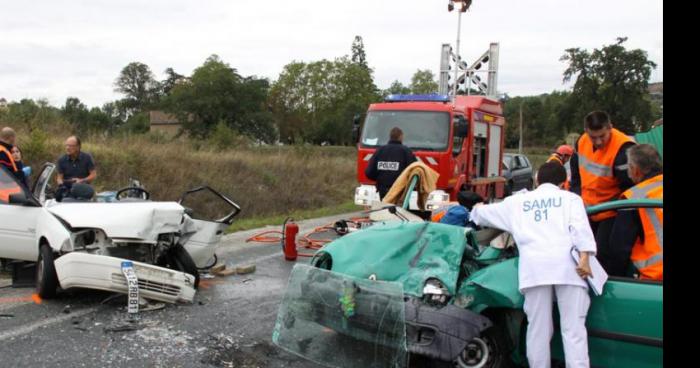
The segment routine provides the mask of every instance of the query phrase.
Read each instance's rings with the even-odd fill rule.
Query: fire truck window
[[[444,151],[448,148],[450,125],[449,113],[445,112],[423,111],[369,111],[361,137],[362,147],[375,147],[387,144],[392,127],[399,127],[404,134],[403,144],[414,150]]]
[[[453,148],[452,152],[453,156],[458,156],[461,152],[463,147],[464,137],[459,137],[455,135],[453,138]],[[453,120],[453,125],[456,124],[459,120],[459,116],[455,116]]]

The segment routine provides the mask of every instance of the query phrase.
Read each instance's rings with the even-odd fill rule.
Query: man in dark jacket
[[[380,196],[380,200],[384,198],[393,184],[400,175],[404,169],[417,160],[412,151],[407,147],[402,144],[403,136],[402,130],[397,127],[393,127],[390,133],[390,139],[388,143],[378,149],[372,157],[365,171],[365,175],[370,179],[376,181],[376,187]]]

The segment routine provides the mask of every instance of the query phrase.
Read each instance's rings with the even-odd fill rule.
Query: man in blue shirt
[[[73,184],[80,183],[91,184],[97,177],[94,161],[91,155],[81,151],[81,140],[76,136],[71,136],[65,141],[66,154],[59,158],[57,164],[57,180],[59,187],[55,197],[59,202],[65,194],[69,192]]]

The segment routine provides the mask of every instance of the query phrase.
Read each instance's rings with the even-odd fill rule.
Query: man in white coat
[[[585,321],[590,302],[587,282],[583,279],[590,274],[589,256],[596,253],[596,243],[580,196],[562,189],[566,179],[566,172],[562,165],[547,162],[538,169],[536,180],[538,186],[536,190],[528,192],[520,192],[506,198],[502,202],[488,205],[477,204],[471,213],[472,219],[477,225],[501,229],[512,234],[519,250],[519,290],[524,296],[524,309],[528,322],[526,341],[528,362],[531,368],[551,367],[550,342],[553,332],[553,301],[557,301],[567,368],[589,367],[587,336]],[[578,267],[571,254],[571,247],[576,247],[581,256]]]

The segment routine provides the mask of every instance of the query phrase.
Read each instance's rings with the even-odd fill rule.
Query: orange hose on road
[[[335,223],[333,223],[318,227],[305,234],[296,242],[298,251],[300,249],[310,249],[315,251],[320,249],[328,243],[336,239],[317,239],[311,238],[312,234],[321,233],[331,230],[336,232]],[[246,242],[275,243],[281,244],[284,235],[282,231],[271,230],[256,234],[247,239]],[[370,218],[363,217],[361,218],[353,218],[345,222],[358,224],[362,222],[371,222]],[[305,257],[313,257],[314,254],[308,253],[298,252],[298,256]],[[272,234],[279,235],[279,237],[269,236],[267,234]]]

